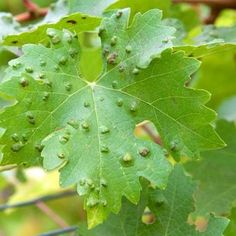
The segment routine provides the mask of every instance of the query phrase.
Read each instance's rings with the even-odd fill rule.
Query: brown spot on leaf
[[[66,22],[70,24],[74,24],[73,25],[77,24],[77,21],[73,20],[67,20]]]
[[[10,43],[14,44],[17,44],[18,42],[19,41],[15,40]]]

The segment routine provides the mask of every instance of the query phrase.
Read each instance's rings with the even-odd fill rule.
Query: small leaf
[[[23,45],[27,43],[37,43],[46,44],[50,41],[46,35],[46,33],[48,28],[52,28],[61,30],[66,29],[74,31],[78,33],[85,31],[89,31],[93,30],[99,25],[100,21],[100,19],[96,17],[93,17],[87,16],[85,20],[81,17],[85,15],[81,13],[75,13],[73,14],[68,16],[64,16],[60,18],[57,22],[40,24],[34,28],[29,31],[24,31],[24,29],[21,29],[23,32],[16,35],[9,35],[5,37],[3,43],[4,45],[15,46],[19,46]],[[60,42],[60,40],[55,34],[54,36],[49,32],[48,31],[48,36],[52,38],[52,43],[56,44]]]

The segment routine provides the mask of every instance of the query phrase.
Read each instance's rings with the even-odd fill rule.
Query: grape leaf
[[[236,88],[235,67],[235,59],[234,61],[235,53],[235,49],[233,50],[226,50],[219,53],[206,56],[202,59],[202,65],[200,69],[199,77],[195,85],[198,88],[203,88],[211,92],[212,98],[208,104],[212,108],[216,109],[225,99],[235,95]],[[221,59],[224,58],[224,60]]]
[[[224,119],[228,121],[236,121],[236,109],[235,111],[236,103],[236,96],[234,96],[227,99],[225,99],[224,102],[222,102],[218,109],[218,115],[219,119]]]
[[[172,4],[170,9],[169,12],[169,17],[175,18],[181,21],[185,28],[187,32],[188,32],[196,27],[200,25],[201,21],[199,16],[196,11],[191,5],[183,4]]]
[[[25,26],[26,27],[23,26],[14,19],[10,13],[0,13],[0,22],[1,28],[0,37],[0,41],[2,40],[2,36],[6,36],[8,38],[7,36],[11,35],[8,40],[5,41],[5,45],[16,46],[23,45],[24,43],[18,43],[18,35],[24,34],[23,35],[25,36],[25,32],[26,33],[26,37],[24,37],[25,43],[29,42],[27,40],[27,36],[29,36],[31,41],[30,42],[34,42],[32,38],[31,36],[30,38],[31,33],[35,33],[33,32],[37,30],[37,34],[34,34],[35,40],[35,42],[38,42],[37,39],[38,34],[42,29],[41,26],[38,33],[37,29],[37,27],[41,25],[56,22],[60,20],[62,18],[69,13],[67,0],[60,0],[50,6],[48,12],[44,19],[33,25]],[[14,35],[19,34],[16,36]]]
[[[48,13],[44,18],[44,19],[33,25],[30,25],[26,27],[20,26],[17,22],[18,26],[18,31],[9,32],[3,43],[4,45],[13,46],[21,46],[27,43],[39,43],[46,44],[49,42],[45,36],[45,34],[48,28],[63,29],[67,29],[79,33],[85,31],[90,31],[95,29],[100,23],[101,19],[96,17],[89,16],[83,13],[79,13],[69,14],[68,0],[60,0],[55,3],[51,4]]]
[[[224,27],[228,26],[228,27],[232,26],[236,24],[236,15],[234,10],[232,9],[224,9],[217,18],[215,22],[215,25],[219,27]]]
[[[220,41],[227,42],[236,43],[236,26],[228,27],[217,27],[213,25],[203,26],[202,33],[196,38],[196,42],[204,42],[206,43],[214,41]]]
[[[122,209],[119,215],[111,215],[109,219],[102,225],[91,230],[87,230],[86,227],[80,227],[80,234],[88,236],[98,236],[102,235],[111,236],[134,236],[132,235],[139,236],[145,235],[149,236],[184,236],[182,235],[191,236],[221,236],[228,223],[227,218],[219,218],[212,216],[210,216],[207,227],[203,232],[199,232],[195,227],[188,224],[188,216],[193,209],[193,198],[192,196],[195,186],[191,179],[185,175],[181,166],[176,166],[169,178],[168,184],[166,189],[161,191],[157,190],[153,191],[151,199],[148,195],[148,191],[143,191],[141,201],[138,207],[126,201],[124,201]],[[150,208],[155,217],[154,223],[148,224],[144,224],[142,221],[142,217],[146,206]]]
[[[96,16],[101,16],[105,9],[109,7],[112,3],[116,2],[116,0],[105,0],[101,1],[93,0],[85,0],[87,1],[79,0],[70,0],[69,2],[69,6],[70,12],[81,12]]]
[[[0,12],[0,28],[1,26],[0,35],[0,43],[6,35],[15,33],[19,31],[20,25],[19,23],[15,21],[10,13],[6,13]]]
[[[230,215],[229,220],[230,218],[230,222],[224,234],[224,236],[234,236],[236,233],[236,208],[233,208]]]
[[[230,34],[224,33],[229,36],[224,35],[223,29],[222,32],[217,34],[218,30],[220,31],[221,28],[217,28],[217,30],[212,26],[206,26],[206,30],[204,27],[202,32],[200,32],[196,37],[196,33],[188,32],[187,31],[183,22],[178,19],[172,18],[167,18],[162,21],[167,25],[175,28],[176,30],[175,34],[172,36],[176,37],[172,40],[174,47],[174,51],[184,50],[187,55],[191,55],[192,57],[201,58],[209,56],[213,54],[218,54],[232,51],[236,49],[236,45],[234,41],[233,42],[235,32],[234,28],[225,29],[226,32],[231,30],[234,31]]]
[[[222,53],[229,51],[233,52],[232,51],[236,49],[236,42],[235,38],[236,32],[236,27],[218,27],[218,28],[212,25],[208,25],[210,26],[204,26],[201,33],[196,37],[192,39],[194,44],[196,48],[192,48],[193,52],[194,55],[199,57],[200,56],[205,56],[217,53]],[[190,47],[189,50],[191,49]]]
[[[99,25],[100,21],[100,19],[96,17],[92,17],[85,15],[81,13],[76,13],[68,16],[62,17],[58,22],[52,23],[47,23],[41,24],[35,28],[31,30],[26,29],[22,32],[16,35],[8,35],[5,39],[3,43],[4,45],[15,46],[21,46],[28,43],[36,43],[47,44],[49,41],[47,35],[46,37],[46,32],[48,28],[52,28],[62,30],[62,29],[66,29],[80,33],[80,32],[93,30]]]
[[[175,46],[178,45],[176,46],[183,45],[184,43],[184,39],[186,38],[187,34],[187,33],[182,22],[180,20],[173,18],[165,18],[163,21],[163,22],[166,26],[170,26],[175,28],[176,30],[175,35],[174,33],[174,37],[172,41]]]
[[[61,185],[65,187],[72,184],[77,184],[79,195],[85,195],[85,207],[88,211],[89,226],[91,227],[103,221],[111,211],[117,213],[121,205],[121,199],[123,195],[134,203],[138,202],[140,189],[139,176],[144,177],[162,189],[165,185],[171,169],[161,148],[151,142],[138,139],[134,134],[135,125],[145,120],[150,120],[156,125],[165,146],[173,155],[177,156],[187,155],[191,157],[198,156],[199,151],[220,147],[224,144],[215,132],[209,123],[215,118],[215,113],[204,106],[210,95],[204,91],[185,88],[184,84],[199,66],[199,62],[194,59],[184,57],[183,52],[173,53],[169,50],[159,54],[171,45],[170,36],[174,33],[173,29],[162,24],[160,11],[152,10],[142,15],[138,13],[128,28],[129,10],[119,10],[103,21],[100,32],[104,53],[104,71],[96,81],[91,83],[84,80],[78,68],[80,51],[77,39],[73,37],[67,30],[63,32],[50,29],[47,35],[52,36],[50,49],[40,45],[27,45],[23,47],[24,56],[10,62],[11,67],[8,71],[5,83],[0,86],[0,92],[16,98],[17,102],[14,106],[6,108],[0,118],[1,126],[6,129],[1,142],[4,146],[2,164],[19,163],[27,163],[33,165],[40,162],[40,153],[43,149],[42,155],[45,169],[52,169],[61,167]],[[150,58],[156,55],[161,57],[153,60],[149,66]]]
[[[217,214],[228,214],[230,211],[233,203],[236,199],[236,186],[235,181],[236,175],[235,171],[236,159],[236,129],[235,124],[222,120],[217,123],[217,130],[223,138],[228,146],[221,150],[214,151],[210,151],[202,153],[202,161],[192,162],[186,164],[186,168],[196,179],[200,181],[200,185],[196,193],[196,215],[203,215],[209,212],[214,212]]]
[[[177,51],[181,50],[185,51],[186,55],[191,55],[192,57],[201,58],[216,54],[217,55],[221,55],[219,54],[227,52],[231,51],[231,52],[236,49],[236,44],[233,42],[229,40],[230,41],[224,41],[224,39],[220,39],[216,40],[208,36],[208,40],[206,40],[201,36],[202,32],[197,38],[195,34],[194,37],[189,33],[186,31],[182,22],[176,19],[172,18],[167,18],[163,20],[166,25],[174,27],[176,31],[174,35],[175,39],[172,40],[174,46],[174,50]],[[211,35],[211,32],[208,32],[208,35]]]
[[[47,15],[38,23],[35,25],[39,25],[47,23],[54,23],[58,21],[62,18],[67,15],[69,15],[69,0],[57,0],[56,2],[51,4],[49,7]]]
[[[140,13],[144,13],[147,11],[151,9],[157,9],[155,8],[162,10],[164,16],[168,15],[171,4],[171,1],[169,0],[161,1],[163,0],[148,0],[144,1],[140,0],[119,0],[115,2],[108,8],[111,9],[130,8],[131,10],[131,17],[132,17],[137,13],[142,12]]]

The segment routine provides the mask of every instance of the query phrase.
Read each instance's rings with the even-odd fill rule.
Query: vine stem
[[[160,136],[155,133],[148,124],[149,123],[145,123],[141,125],[141,127],[153,141],[157,144],[161,146],[163,145],[161,140]]]
[[[78,228],[77,226],[71,226],[69,227],[68,227],[61,229],[56,230],[48,232],[49,233],[44,233],[37,236],[52,236],[61,235],[67,233],[74,232],[79,229]]]
[[[54,211],[43,202],[37,202],[35,205],[46,215],[51,219],[59,226],[65,228],[63,227],[67,227],[69,226],[62,217],[61,217]]]
[[[213,21],[221,10],[227,8],[231,8],[236,9],[236,1],[234,0],[172,0],[174,4],[175,3],[180,3],[199,4],[204,4],[208,5],[213,8],[212,15],[212,19],[209,21]],[[48,8],[41,8],[30,0],[22,0],[27,10],[27,11],[15,16],[15,19],[19,22],[26,22],[35,19],[45,16],[48,12]]]
[[[174,3],[182,3],[199,4],[205,4],[210,6],[214,8],[236,8],[236,1],[234,0],[173,0]]]
[[[48,195],[41,197],[28,201],[21,202],[14,204],[8,204],[0,205],[0,211],[3,211],[7,209],[14,208],[24,207],[27,206],[39,203],[40,202],[44,202],[59,199],[61,198],[73,196],[77,194],[77,192],[75,191],[64,191],[66,192],[62,192],[54,194]]]
[[[17,168],[17,165],[13,164],[14,165],[8,165],[1,167],[0,168],[0,172],[8,171],[13,169]]]
[[[48,11],[48,8],[41,8],[36,4],[34,3],[30,0],[22,0],[25,7],[26,7],[27,11],[15,16],[15,19],[19,22],[24,22],[28,21],[42,17],[46,15]]]

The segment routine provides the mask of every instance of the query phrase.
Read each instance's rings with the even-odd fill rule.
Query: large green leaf
[[[217,126],[217,130],[226,142],[228,146],[222,150],[212,151],[202,153],[202,157],[203,157],[201,161],[193,162],[186,164],[186,168],[194,177],[196,179],[200,181],[200,185],[196,193],[196,215],[203,215],[209,212],[214,212],[218,214],[229,214],[233,203],[236,199],[236,181],[235,183],[236,175],[235,169],[236,161],[236,128],[234,124],[223,120],[218,122]]]
[[[199,62],[194,59],[184,57],[183,52],[173,53],[169,50],[159,54],[171,45],[170,37],[175,30],[162,24],[160,11],[154,10],[136,16],[132,25],[128,27],[129,10],[122,10],[114,13],[111,17],[104,20],[100,32],[104,53],[104,71],[96,81],[92,83],[84,80],[79,70],[80,50],[77,39],[73,37],[67,30],[63,32],[51,29],[48,33],[50,37],[53,33],[50,49],[40,45],[27,45],[23,47],[24,56],[10,62],[11,68],[7,71],[7,81],[0,86],[1,93],[16,98],[17,102],[14,106],[6,108],[0,117],[1,125],[6,131],[1,141],[4,146],[4,155],[2,164],[19,163],[27,163],[33,165],[40,162],[40,153],[43,149],[42,155],[45,169],[52,169],[61,167],[61,186],[67,186],[73,184],[78,184],[78,193],[85,196],[90,227],[102,222],[110,212],[118,212],[121,205],[121,196],[125,196],[134,203],[138,203],[140,190],[139,177],[144,177],[162,189],[165,185],[171,169],[160,147],[151,142],[138,139],[134,134],[135,125],[145,120],[150,120],[155,124],[161,136],[164,146],[176,157],[184,155],[195,157],[202,150],[213,149],[224,145],[209,123],[215,118],[215,113],[204,106],[210,95],[204,91],[185,88],[184,84],[199,66]],[[154,55],[161,57],[154,60],[148,65]],[[55,43],[54,36],[59,39]]]
[[[70,0],[69,2],[69,6],[70,12],[81,12],[97,16],[101,16],[105,9],[109,7],[112,3],[116,2],[118,0],[105,0],[101,1],[93,0],[85,0],[87,1],[81,0]]]
[[[182,167],[176,166],[169,179],[168,184],[166,189],[162,191],[153,191],[151,199],[148,199],[150,194],[147,190],[143,192],[141,201],[138,206],[133,205],[127,201],[124,201],[122,209],[119,215],[111,215],[108,221],[92,230],[87,230],[85,226],[80,228],[80,234],[86,236],[100,236],[104,235],[109,236],[141,236],[145,235],[150,236],[196,236],[221,236],[228,223],[227,219],[210,216],[206,229],[202,232],[199,232],[192,224],[192,226],[187,223],[189,214],[193,211],[193,199],[192,195],[196,185],[191,180],[191,179],[184,174]],[[150,224],[146,224],[142,222],[142,216],[147,205],[155,216],[155,222]]]

